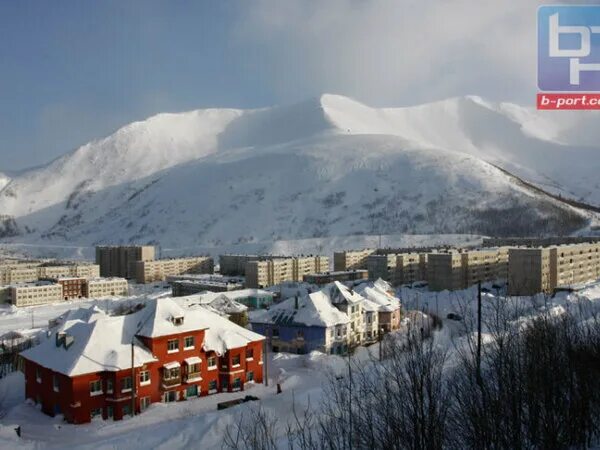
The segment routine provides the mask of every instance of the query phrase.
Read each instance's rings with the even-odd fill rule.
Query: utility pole
[[[477,328],[477,342],[476,369],[477,383],[481,386],[481,361],[482,327],[481,323],[482,321],[482,309],[481,286],[481,281],[478,281],[477,314],[477,319],[478,323]]]
[[[31,313],[31,327],[32,329],[35,328],[34,325],[34,311],[32,308]]]
[[[352,373],[351,362],[350,347],[349,344],[347,349],[348,361],[349,383],[349,447],[348,445],[349,450],[352,450]]]
[[[131,346],[131,367],[132,389],[132,398],[131,402],[132,412],[131,411],[132,417],[135,416],[136,406],[135,400],[136,392],[135,366],[134,365],[134,341],[135,337],[132,337]]]

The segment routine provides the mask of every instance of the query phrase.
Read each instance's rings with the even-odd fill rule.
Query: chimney
[[[298,301],[298,295],[295,296],[294,308],[297,310],[299,306]]]

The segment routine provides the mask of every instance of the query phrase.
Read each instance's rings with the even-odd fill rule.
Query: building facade
[[[59,302],[63,300],[63,289],[61,284],[47,281],[36,281],[38,282],[23,283],[12,285],[10,287],[10,300],[12,304],[18,307],[39,305],[43,304]]]
[[[98,298],[118,296],[127,296],[129,292],[129,286],[128,281],[124,278],[110,277],[108,278],[95,278],[87,279],[83,289],[84,297],[91,298]]]
[[[245,282],[247,288],[263,288],[290,281],[296,282],[303,280],[304,275],[327,270],[329,266],[329,259],[325,256],[310,256],[302,257],[294,257],[274,259],[259,261],[250,261],[246,263]]]
[[[600,278],[600,243],[581,243],[569,245],[564,245],[542,248],[513,248],[509,249],[508,291],[509,295],[533,295],[541,292],[550,293],[557,288],[575,287]]]
[[[169,277],[186,273],[201,274],[212,274],[214,270],[214,262],[211,256],[198,256],[196,257],[178,258],[147,261],[137,261],[133,263],[135,278],[137,283],[148,283],[158,281],[164,281]]]
[[[72,311],[61,325],[54,330],[37,346],[23,352],[26,397],[40,405],[43,412],[49,415],[63,414],[69,423],[85,423],[96,417],[118,420],[130,415],[142,412],[154,402],[168,403],[223,392],[242,391],[249,383],[262,382],[264,337],[236,325],[224,318],[203,308],[183,310],[170,299],[153,299],[146,302],[144,308],[132,315],[111,317],[96,309]],[[131,363],[132,348],[134,361],[133,369]],[[141,327],[134,329],[141,322]]]
[[[95,250],[96,252],[96,262],[100,267],[100,275],[103,277],[114,277],[133,278],[134,274],[132,264],[138,261],[151,261],[155,259],[155,246],[141,246],[133,245],[131,246],[97,246]]]
[[[339,252],[334,252],[334,271],[339,272],[362,269],[363,270],[367,270],[367,260],[369,256],[375,253],[376,249],[363,249],[361,250],[351,250]]]

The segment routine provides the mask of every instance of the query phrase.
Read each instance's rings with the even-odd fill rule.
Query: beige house
[[[140,246],[134,245],[132,246],[96,246],[96,262],[100,267],[100,275],[104,277],[116,277],[133,278],[135,275],[132,264],[138,261],[151,261],[155,259],[155,246]]]
[[[477,284],[479,281],[484,282],[492,282],[500,279],[507,280],[508,275],[508,248],[500,249],[486,249],[482,250],[466,251],[462,253],[462,262],[465,275],[465,288]]]
[[[62,287],[60,284],[51,282],[37,281],[38,282],[16,284],[10,287],[10,296],[12,304],[19,307],[26,306],[30,306],[58,302],[62,301]]]
[[[263,288],[289,281],[299,282],[303,280],[304,276],[317,272],[323,272],[329,268],[329,261],[327,257],[323,256],[301,256],[299,257],[292,257],[266,260],[262,261],[251,261],[247,262],[245,272],[246,278],[245,282],[247,288]]]
[[[204,274],[205,273],[210,274],[214,272],[214,262],[211,256],[199,256],[196,257],[165,259],[146,261],[137,261],[133,263],[135,278],[137,283],[148,283],[156,281],[164,281],[170,276],[174,276],[186,273]]]
[[[84,296],[88,298],[97,298],[117,296],[128,296],[128,281],[124,278],[110,277],[108,278],[92,278],[87,280],[84,286]]]
[[[334,271],[343,271],[359,269],[368,269],[367,264],[367,260],[370,255],[374,254],[376,250],[372,249],[364,249],[360,250],[351,250],[339,252],[334,252]]]
[[[254,255],[232,254],[219,255],[219,271],[221,275],[234,276],[245,276],[246,268],[246,263],[253,261],[262,261],[285,258],[281,256],[263,255]]]

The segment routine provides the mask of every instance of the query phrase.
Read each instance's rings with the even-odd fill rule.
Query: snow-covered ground
[[[86,425],[70,425],[62,422],[60,418],[51,418],[43,414],[34,406],[24,401],[22,374],[16,373],[0,381],[0,449],[29,448],[33,449],[48,448],[128,449],[143,448],[169,449],[186,447],[203,448],[222,448],[224,428],[235,422],[246,409],[256,406],[253,402],[217,412],[216,405],[221,401],[242,397],[240,393],[215,395],[168,405],[156,404],[143,414],[126,420],[117,422],[98,420]],[[316,406],[322,397],[323,387],[331,373],[340,374],[347,370],[347,358],[315,352],[309,355],[271,354],[268,359],[269,386],[251,385],[244,394],[256,395],[265,410],[279,419],[283,424],[292,419],[292,404],[300,409],[309,403]],[[405,307],[437,313],[443,320],[443,327],[433,335],[435,342],[451,352],[463,343],[467,333],[473,332],[475,322],[471,320],[476,310],[476,288],[463,291],[432,293],[423,288],[416,289],[400,288],[399,292]],[[541,295],[533,298],[504,298],[501,291],[496,295],[493,288],[483,296],[483,309],[484,321],[492,317],[496,302],[516,302],[520,307],[522,319],[546,311],[557,313],[572,308],[585,315],[600,311],[600,281],[574,294],[560,293],[553,298]],[[353,363],[363,364],[378,356],[378,348],[376,344],[367,348],[359,348],[352,358]],[[12,318],[20,327],[27,328],[27,313],[6,312],[0,319],[0,326]],[[426,317],[414,311],[407,315],[417,324],[428,323]],[[37,309],[49,317],[58,311],[56,305]],[[458,322],[445,318],[449,312],[460,313],[464,320]],[[14,430],[17,425],[22,427],[22,438],[18,439]],[[284,393],[276,394],[276,382],[281,382]]]

